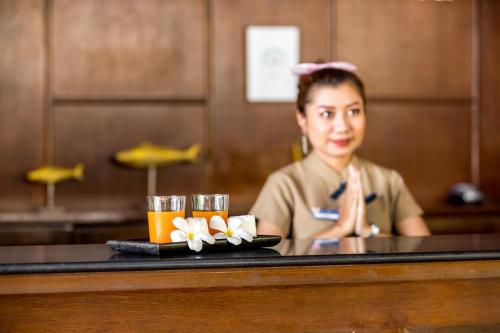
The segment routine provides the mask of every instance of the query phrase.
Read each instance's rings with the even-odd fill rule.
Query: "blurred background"
[[[245,96],[245,28],[251,25],[291,25],[300,28],[300,61],[343,60],[356,64],[368,90],[368,131],[361,155],[400,172],[426,213],[426,218],[433,233],[500,232],[500,111],[500,1],[488,0],[423,1],[411,0],[95,0],[0,0],[0,244],[39,244],[100,242],[113,238],[147,237],[145,207],[146,173],[121,167],[111,162],[113,154],[145,141],[185,150],[196,141],[203,145],[199,162],[172,166],[158,170],[158,192],[162,194],[188,194],[200,192],[230,193],[230,215],[247,213],[269,173],[292,161],[291,145],[300,139],[292,103],[248,103]],[[66,209],[50,215],[37,210],[46,202],[45,187],[24,181],[26,172],[47,164],[70,166],[85,164],[85,180],[65,182],[56,186],[56,204]],[[446,203],[449,188],[459,182],[474,183],[485,193],[484,204],[455,206]]]

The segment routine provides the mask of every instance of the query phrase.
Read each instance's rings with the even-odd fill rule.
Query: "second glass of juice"
[[[228,216],[229,194],[192,194],[192,216],[202,218],[202,217],[206,218],[208,225],[212,216],[221,216],[227,223]],[[213,235],[221,231],[209,228],[210,235]]]
[[[155,243],[171,243],[170,233],[176,229],[172,222],[176,217],[185,217],[185,196],[172,195],[170,196],[147,196],[148,212],[148,221],[150,242]]]

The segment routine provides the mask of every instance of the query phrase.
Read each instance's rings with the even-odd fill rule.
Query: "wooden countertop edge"
[[[485,260],[479,261],[381,264],[341,265],[290,267],[243,268],[221,269],[175,270],[131,271],[74,273],[32,274],[14,274],[0,275],[0,295],[58,293],[112,291],[155,290],[164,289],[219,288],[235,288],[269,286],[277,287],[299,285],[336,284],[381,283],[394,283],[412,281],[482,279],[500,279],[500,260]]]

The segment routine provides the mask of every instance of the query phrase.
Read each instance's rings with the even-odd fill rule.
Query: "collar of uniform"
[[[328,174],[333,174],[338,177],[344,180],[348,178],[348,168],[346,167],[340,172],[336,170],[329,165],[313,150],[305,159],[304,162],[307,167],[315,170],[321,174],[330,175]],[[361,165],[360,160],[356,155],[353,155],[349,163],[358,169],[360,169]]]
[[[305,168],[314,172],[322,179],[328,198],[332,192],[339,188],[342,182],[348,180],[348,168],[346,167],[340,172],[329,166],[316,152],[312,151],[303,161]],[[354,166],[361,172],[362,185],[365,196],[372,194],[374,190],[369,178],[367,171],[364,166],[363,160],[354,155],[353,154],[350,163]]]

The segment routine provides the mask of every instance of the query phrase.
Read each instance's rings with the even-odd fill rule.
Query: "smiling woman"
[[[300,64],[294,70],[300,77],[296,116],[298,124],[304,137],[308,139],[312,148],[311,154],[301,161],[296,162],[277,171],[269,177],[251,211],[259,219],[258,234],[276,234],[284,237],[301,238],[319,238],[342,237],[352,235],[367,237],[389,235],[395,232],[404,235],[428,235],[429,231],[421,217],[422,211],[408,190],[402,178],[397,172],[359,158],[354,154],[363,142],[366,125],[366,101],[363,83],[355,73],[356,67],[350,63],[335,62],[319,64]]]

